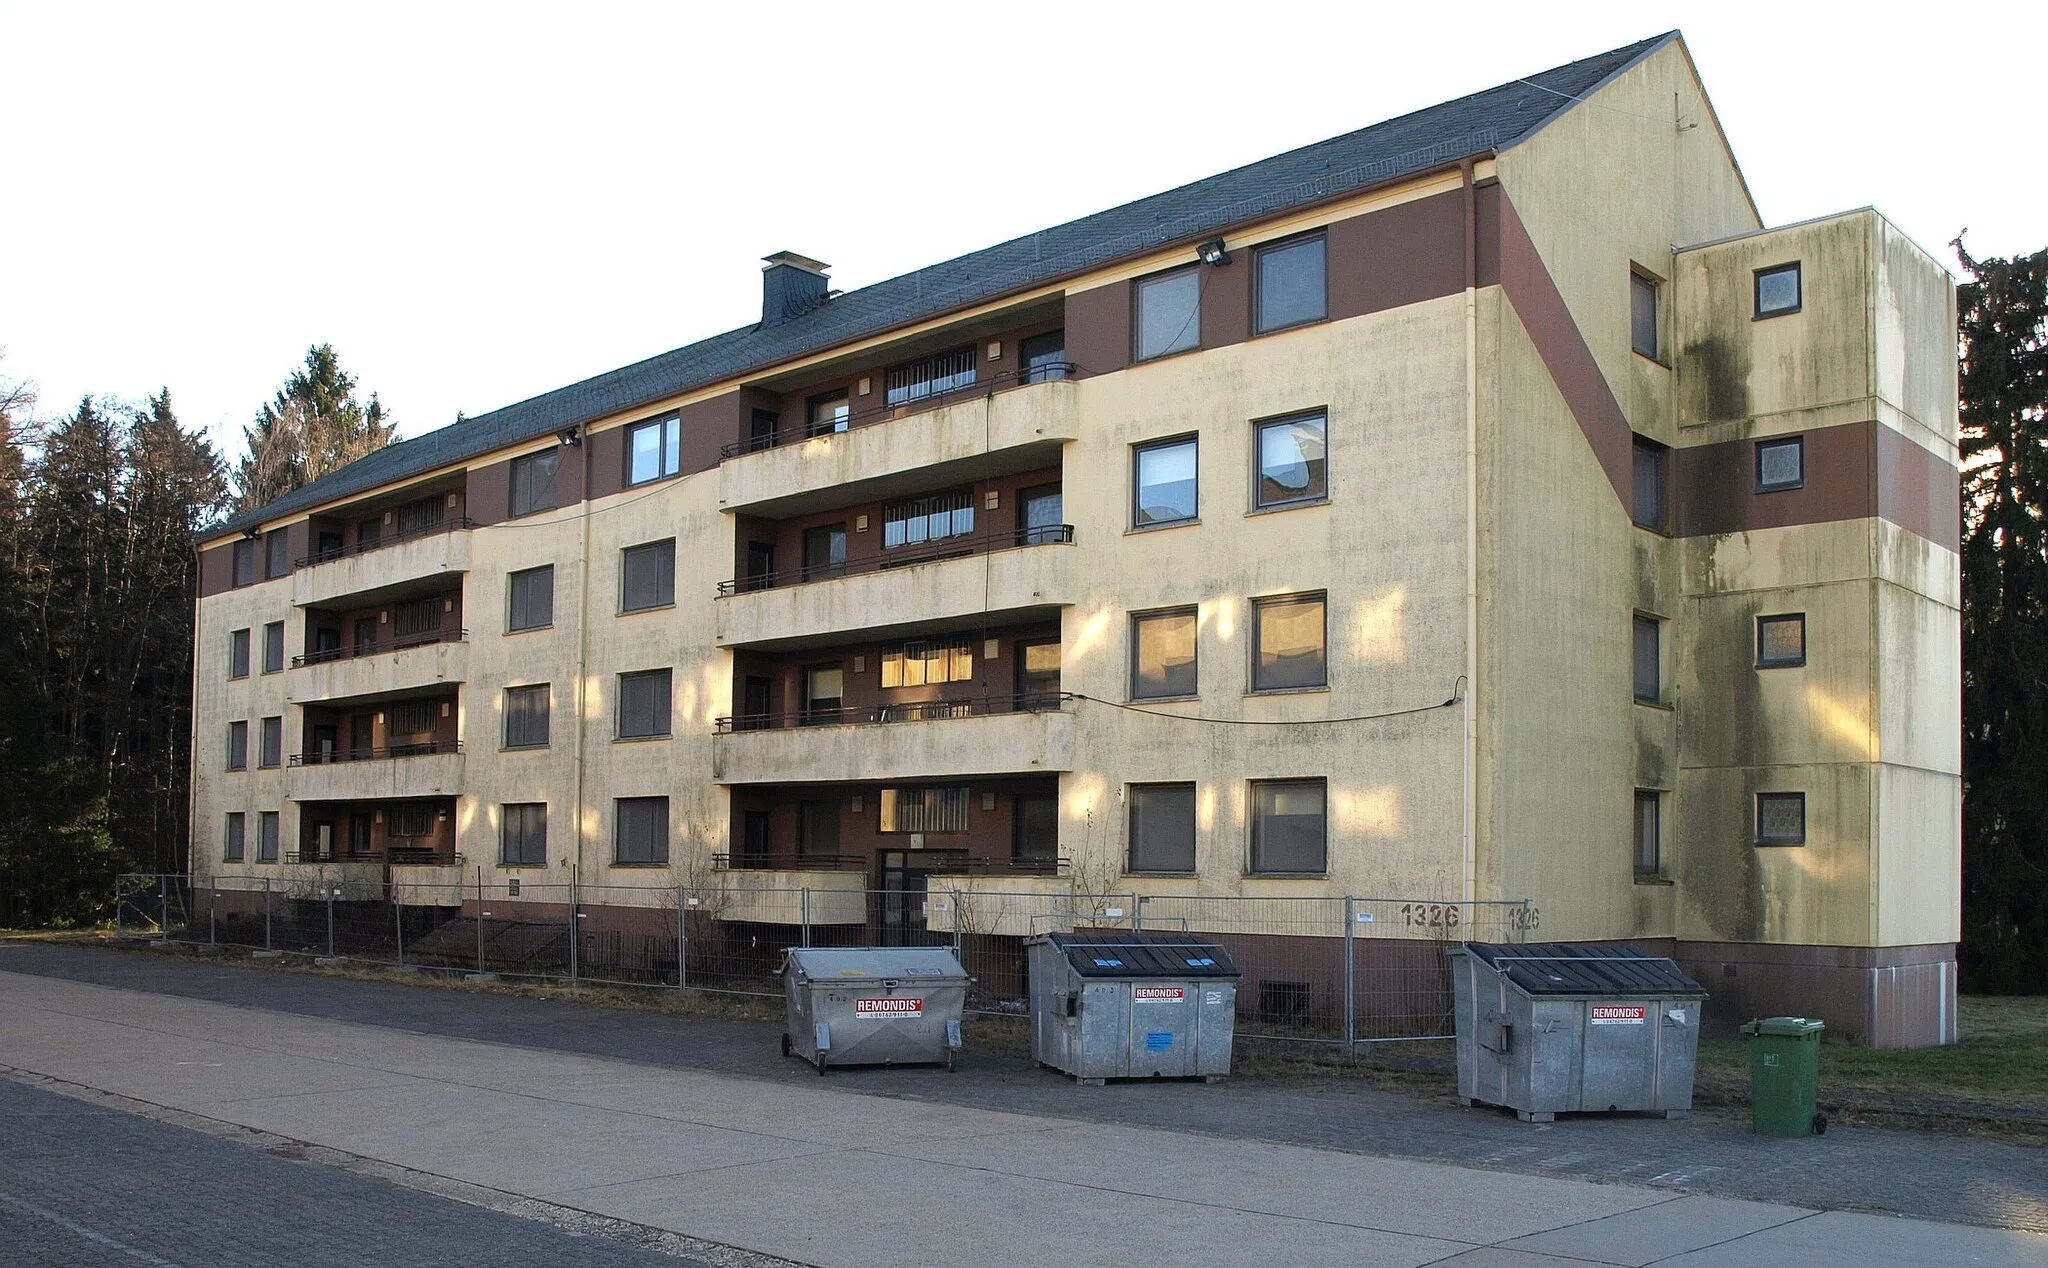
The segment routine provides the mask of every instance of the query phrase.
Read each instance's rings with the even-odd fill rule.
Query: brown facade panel
[[[198,594],[202,598],[225,592],[233,587],[233,559],[234,543],[230,541],[198,550]]]
[[[1464,285],[1464,229],[1463,190],[1455,190],[1336,222],[1328,228],[1329,307],[1332,320],[1382,311],[1462,292]]]
[[[612,427],[597,431],[584,433],[584,442],[578,448],[583,460],[589,467],[585,486],[592,500],[598,500],[622,491],[625,487],[626,474],[625,461],[626,427]]]
[[[1066,298],[1066,337],[1068,357],[1087,374],[1094,375],[1120,370],[1129,364],[1131,357],[1131,294],[1129,284],[1113,284],[1075,293],[1071,291]]]
[[[467,476],[466,501],[469,517],[480,525],[496,524],[508,517],[511,461],[507,460],[469,469]],[[563,472],[557,467],[557,493],[559,502],[563,489]]]
[[[683,407],[680,411],[680,473],[686,475],[715,468],[720,460],[722,447],[743,437],[745,423],[750,417],[752,392],[734,391]]]
[[[1888,426],[1876,427],[1877,513],[1887,520],[1951,551],[1960,550],[1960,472],[1952,465]]]
[[[1216,348],[1243,342],[1251,335],[1251,314],[1254,271],[1254,252],[1248,249],[1237,249],[1230,252],[1230,264],[1220,267],[1203,267],[1200,271],[1200,340],[1202,348]]]
[[[1877,512],[1872,422],[1827,427],[1804,433],[1804,484],[1801,488],[1756,492],[1755,440],[1747,439],[1677,449],[1672,455],[1675,492],[1675,534],[1695,536],[1867,518]]]

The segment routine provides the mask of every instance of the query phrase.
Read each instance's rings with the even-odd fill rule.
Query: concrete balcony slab
[[[464,755],[459,751],[293,766],[287,769],[286,796],[299,802],[400,799],[458,795],[462,790]]]
[[[438,588],[441,583],[458,580],[469,568],[471,532],[465,527],[453,526],[358,553],[328,559],[298,568],[292,578],[294,605],[301,607],[359,607],[416,590]]]
[[[286,697],[294,703],[357,701],[366,703],[426,688],[466,681],[470,645],[465,641],[446,641],[363,656],[295,665],[287,672]]]
[[[721,733],[713,738],[713,778],[720,784],[873,782],[1065,771],[1073,768],[1074,732],[1071,714],[1051,711],[1008,713],[863,725],[833,725]]]

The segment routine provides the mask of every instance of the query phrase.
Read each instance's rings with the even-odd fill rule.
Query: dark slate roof
[[[772,327],[748,326],[396,443],[258,509],[232,518],[216,532],[229,532],[360,493],[831,346],[880,332],[1176,241],[1192,239],[1248,220],[1464,158],[1509,148],[1678,34],[1671,32],[1412,113],[838,296],[805,314]]]
[[[1497,944],[1469,943],[1462,950],[1492,966],[1526,994],[1586,997],[1705,996],[1705,989],[1683,972],[1671,958],[1653,955],[1635,947],[1593,943]]]

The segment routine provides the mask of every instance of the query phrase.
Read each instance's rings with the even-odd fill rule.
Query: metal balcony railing
[[[475,521],[464,516],[445,518],[432,524],[378,536],[370,540],[359,540],[353,544],[317,551],[294,561],[294,569],[307,568],[318,564],[372,552],[409,541],[444,533],[467,530],[476,527]]]
[[[1076,363],[1061,361],[1024,369],[1005,371],[939,391],[925,392],[895,404],[882,403],[827,420],[782,425],[721,447],[722,460],[798,441],[835,434],[905,416],[971,397],[1043,382],[1064,381],[1081,377],[1084,372]]]
[[[298,753],[290,755],[288,764],[293,767],[320,766],[447,753],[463,752],[462,740],[437,740],[395,744],[387,747],[341,749],[331,752]]]
[[[418,865],[460,865],[464,857],[454,853],[441,853],[429,848],[390,847],[384,852],[351,853],[344,851],[331,851],[323,852],[312,850],[288,851],[284,857],[285,862],[293,864],[362,864],[395,866]]]
[[[314,651],[292,658],[291,665],[297,667],[356,659],[399,650],[448,642],[466,642],[468,634],[467,628],[444,627],[409,635],[399,635],[386,640],[354,643],[335,648]]]
[[[1002,714],[1064,712],[1074,697],[1068,693],[1032,693],[883,704],[857,708],[830,706],[780,713],[744,714],[714,719],[714,727],[717,734],[827,726],[862,726],[953,719]]]
[[[779,854],[772,852],[756,855],[719,853],[712,856],[714,869],[734,871],[868,871],[874,863],[872,858],[856,855],[799,855]],[[1072,863],[1067,856],[1052,858],[954,858],[939,869],[945,874],[1044,875],[1068,875]]]
[[[806,565],[724,581],[717,588],[721,596],[765,590],[793,584],[834,579],[959,558],[973,557],[1014,549],[1054,544],[1071,544],[1074,540],[1074,526],[1063,524],[1030,527],[993,534],[954,537],[886,550],[880,555],[842,563]]]

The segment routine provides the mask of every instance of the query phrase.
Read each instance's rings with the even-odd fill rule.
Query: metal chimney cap
[[[781,251],[762,258],[764,262],[769,268],[786,265],[820,276],[826,276],[830,265],[793,252]]]

